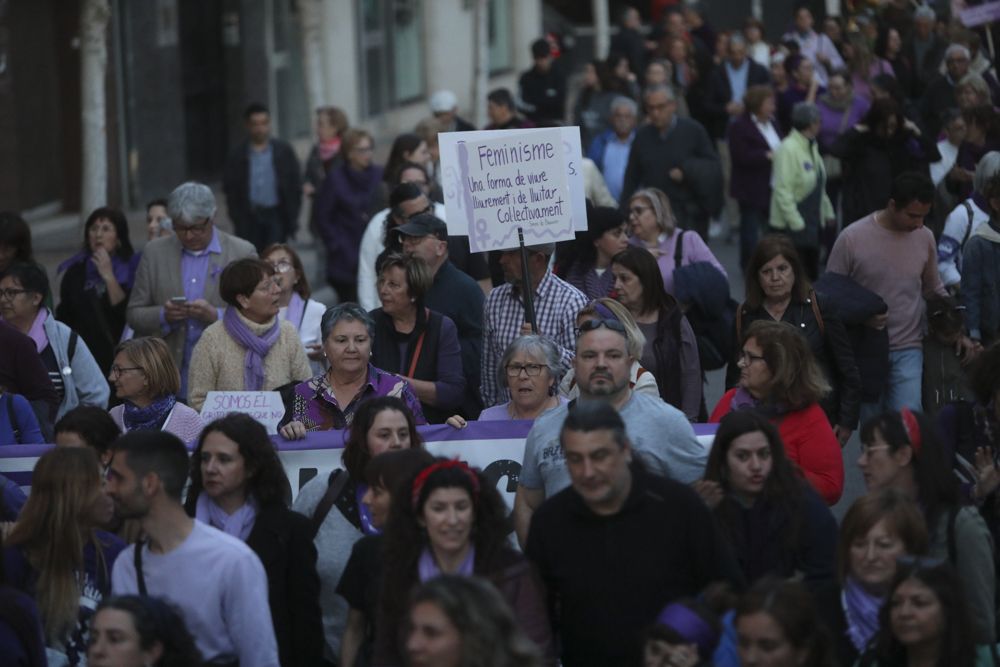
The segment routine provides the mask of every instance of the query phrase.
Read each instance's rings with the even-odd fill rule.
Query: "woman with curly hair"
[[[421,471],[394,495],[385,535],[382,590],[377,617],[373,665],[400,665],[403,650],[402,633],[406,624],[406,596],[415,586],[444,574],[485,577],[494,585],[514,611],[519,626],[549,658],[555,656],[543,587],[539,575],[524,557],[509,546],[508,536],[510,531],[505,503],[491,481],[461,460],[441,459]]]
[[[444,575],[422,585],[415,592],[410,607],[406,649],[410,664],[416,667],[540,667],[542,663],[539,651],[518,625],[503,598],[490,583],[477,577]]]
[[[3,569],[8,584],[34,597],[41,614],[47,648],[50,654],[61,654],[69,666],[85,664],[87,627],[95,608],[111,590],[111,568],[125,544],[112,534],[96,529],[110,521],[113,512],[111,502],[102,489],[100,466],[96,454],[90,448],[58,447],[47,451],[38,461],[33,472],[31,493],[5,545],[3,553]]]
[[[270,610],[282,667],[318,665],[322,659],[323,643],[319,600],[320,584],[316,569],[316,550],[312,539],[314,531],[305,517],[289,509],[290,487],[283,467],[263,425],[246,414],[233,413],[212,422],[204,428],[191,458],[191,484],[187,494],[186,511],[196,519],[243,541],[258,555],[267,573]]]
[[[202,657],[180,614],[171,605],[159,598],[129,595],[110,598],[99,606],[91,624],[88,663],[89,667],[199,667],[203,664]]]

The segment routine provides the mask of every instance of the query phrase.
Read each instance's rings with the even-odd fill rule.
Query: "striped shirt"
[[[484,303],[481,391],[484,407],[490,407],[510,400],[509,391],[498,384],[497,372],[499,363],[506,349],[520,334],[521,327],[526,321],[522,300],[511,284],[504,284],[492,290]],[[559,349],[564,373],[575,355],[575,331],[577,313],[587,304],[587,297],[573,286],[547,271],[540,282],[533,300],[539,334],[545,336],[554,342]]]

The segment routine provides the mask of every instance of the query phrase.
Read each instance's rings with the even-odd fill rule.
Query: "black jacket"
[[[857,428],[861,398],[861,379],[846,328],[834,309],[824,299],[816,299],[822,323],[822,328],[817,320],[811,299],[803,301],[792,300],[780,320],[794,326],[806,339],[832,390],[821,403],[833,425],[839,424],[853,429]],[[737,363],[741,346],[740,337],[753,322],[760,320],[772,321],[771,316],[762,305],[754,310],[745,304],[740,306],[738,331],[734,337],[735,344],[726,374],[726,388],[731,388],[737,384],[740,374]]]
[[[272,151],[279,202],[280,215],[283,229],[288,236],[294,236],[298,226],[298,217],[302,199],[300,167],[298,160],[291,146],[286,142],[272,138],[270,142]],[[223,188],[225,193],[229,215],[238,236],[247,237],[244,231],[251,223],[251,213],[249,175],[249,142],[242,142],[233,150],[227,161],[223,178]]]
[[[730,117],[726,110],[727,105],[732,99],[732,89],[725,62],[714,68],[709,75],[706,90],[706,98],[704,104],[706,112],[712,121],[707,128],[713,138],[720,138],[725,136]],[[747,57],[749,69],[747,76],[747,87],[766,84],[770,83],[770,74],[767,69],[753,60]]]
[[[319,601],[320,581],[316,568],[317,553],[313,540],[313,530],[308,518],[281,506],[261,508],[246,543],[260,558],[268,577],[269,604],[282,667],[309,667],[321,665],[325,643]]]
[[[559,64],[554,62],[547,72],[542,72],[533,67],[522,74],[519,80],[520,95],[525,115],[531,120],[540,126],[562,125],[565,119],[566,85],[566,77],[560,70]]]

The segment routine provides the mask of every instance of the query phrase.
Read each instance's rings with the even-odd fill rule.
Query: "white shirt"
[[[754,123],[757,128],[767,143],[772,152],[777,149],[781,142],[781,140],[773,124],[769,121],[762,123],[756,117],[752,117]]]
[[[944,178],[955,164],[959,147],[951,143],[947,139],[937,142],[937,147],[942,159],[930,165],[930,175],[935,186],[939,185]]]

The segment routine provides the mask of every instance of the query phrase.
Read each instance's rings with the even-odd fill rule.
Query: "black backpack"
[[[733,331],[738,303],[730,297],[728,281],[716,267],[708,262],[697,262],[681,267],[683,256],[683,236],[689,230],[680,230],[677,237],[674,255],[674,282],[675,294],[696,337],[702,371],[716,370],[726,366],[731,351],[735,346]],[[695,285],[700,285],[699,290],[688,290]]]

